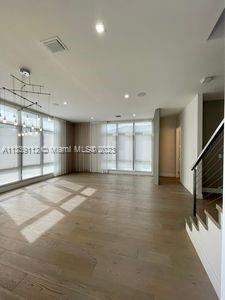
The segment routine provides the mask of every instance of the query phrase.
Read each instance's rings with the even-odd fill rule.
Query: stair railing
[[[199,209],[202,208],[212,207],[214,205],[222,201],[223,187],[223,152],[224,120],[219,124],[219,125],[198,157],[191,170],[193,171],[193,216],[196,217],[199,202]]]

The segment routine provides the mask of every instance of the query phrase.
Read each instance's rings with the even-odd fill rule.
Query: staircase
[[[222,232],[221,228],[223,195],[223,151],[224,121],[223,120],[199,156],[192,168],[193,174],[193,215],[186,219],[186,231],[204,267],[219,298],[221,293],[221,261],[222,239]]]

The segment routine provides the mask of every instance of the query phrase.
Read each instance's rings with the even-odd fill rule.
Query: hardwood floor
[[[78,300],[83,299],[146,300],[208,300],[218,299],[185,231],[184,218],[191,213],[192,205],[191,197],[181,185],[173,183],[154,187],[152,178],[147,176],[74,174],[69,176],[64,176],[1,195],[0,196],[0,299],[45,299],[69,299]]]

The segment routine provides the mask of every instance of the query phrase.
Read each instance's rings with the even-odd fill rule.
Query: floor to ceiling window
[[[108,123],[107,126],[107,142],[109,146],[114,147],[116,148],[117,138],[117,124]],[[107,165],[108,169],[112,170],[116,170],[116,154],[108,154],[107,159]]]
[[[43,152],[43,173],[44,175],[55,172],[54,171],[54,155],[53,151],[50,150],[53,149],[54,141],[54,122],[53,120],[46,117],[44,117],[43,120],[43,145],[45,150]]]
[[[117,135],[118,133],[117,146],[117,169],[120,170],[124,170],[129,171],[133,170],[133,123],[118,123],[118,128]]]
[[[41,162],[41,153],[39,150],[41,146],[41,135],[39,130],[41,126],[41,121],[40,117],[36,114],[31,113],[22,111],[22,124],[24,132],[22,136],[22,145],[24,148],[24,152],[22,156],[22,179],[27,179],[33,177],[42,175]]]
[[[0,186],[8,183],[17,181],[20,179],[19,164],[19,155],[15,152],[10,153],[10,147],[18,147],[18,141],[17,122],[18,118],[17,111],[14,107],[8,106],[3,107],[0,103],[0,121],[1,119],[0,128]]]
[[[138,121],[136,122],[125,122],[107,123],[107,142],[108,146],[112,147],[116,147],[116,154],[112,154],[108,155],[108,170],[131,171],[152,172],[152,166],[153,144],[153,138],[152,121]]]
[[[54,120],[44,115],[32,111],[26,110],[22,111],[13,105],[4,102],[0,102],[0,186],[22,180],[53,173],[54,169]]]
[[[134,169],[137,171],[141,171],[152,172],[152,165],[153,149],[152,145],[153,145],[152,124],[152,122],[135,122],[134,125],[134,150],[135,154],[134,159]]]

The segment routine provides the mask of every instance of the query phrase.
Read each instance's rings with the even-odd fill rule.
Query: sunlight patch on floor
[[[34,198],[27,194],[21,194],[23,195],[13,197],[9,199],[8,199],[4,202],[0,203],[0,205],[7,213],[11,218],[18,226],[38,215],[40,213],[44,211],[50,207],[46,205]]]
[[[4,193],[0,196],[0,200],[1,200],[11,197],[18,195],[24,192],[24,190],[22,189],[15,189],[17,190],[10,191],[6,193]]]
[[[46,186],[46,183],[44,182],[40,182],[42,183],[38,183],[30,185],[26,187],[25,186],[25,190],[27,190],[32,191],[38,189],[36,188],[41,188]]]
[[[57,203],[61,201],[67,197],[71,195],[71,193],[63,190],[57,187],[50,185],[46,185],[48,186],[41,187],[35,190],[35,193],[40,195],[40,196],[45,198],[46,199],[50,202],[55,203]]]
[[[77,195],[75,196],[66,202],[61,205],[60,207],[65,210],[65,211],[70,212],[77,207],[87,199],[86,197],[79,195]]]
[[[89,196],[93,195],[96,191],[96,189],[92,188],[85,188],[81,193],[82,195]]]
[[[84,187],[80,185],[69,181],[63,180],[58,180],[56,183],[56,184],[61,186],[64,187],[68,188],[74,191],[77,191],[81,189],[82,188]]]
[[[8,214],[15,224],[19,226],[24,225],[20,232],[29,243],[33,243],[35,241],[70,213],[96,192],[96,189],[88,187],[84,188],[82,185],[65,180],[54,180],[53,178],[51,184],[48,184],[48,181],[34,184],[23,189],[19,189],[5,194],[3,195],[4,199],[0,204],[0,209]],[[67,188],[72,191],[70,193],[62,188]],[[23,223],[30,222],[27,226]],[[54,186],[55,182],[58,186]],[[70,199],[66,200],[68,196]],[[48,201],[49,205],[45,203]],[[83,187],[84,189],[80,191]]]
[[[26,238],[28,242],[32,243],[55,225],[61,220],[63,219],[65,215],[55,209],[44,216],[40,218],[36,221],[21,230],[22,235]]]

